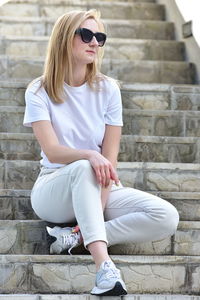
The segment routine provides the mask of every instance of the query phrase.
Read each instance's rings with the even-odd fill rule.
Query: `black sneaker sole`
[[[113,289],[105,292],[104,293],[96,294],[91,293],[92,295],[103,296],[119,296],[126,295],[127,293],[127,292],[123,287],[120,282],[116,282],[116,283]]]

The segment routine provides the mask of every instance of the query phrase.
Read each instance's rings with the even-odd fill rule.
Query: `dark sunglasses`
[[[80,35],[83,42],[88,43],[92,41],[93,37],[94,35],[96,39],[98,43],[98,44],[100,47],[104,46],[106,39],[106,34],[101,32],[98,32],[94,33],[90,30],[86,28],[78,28],[75,32],[75,34],[79,34]]]

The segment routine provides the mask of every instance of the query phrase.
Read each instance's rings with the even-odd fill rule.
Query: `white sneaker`
[[[76,232],[75,230],[74,232],[74,227],[67,227],[63,228],[56,226],[52,228],[51,228],[47,226],[46,228],[49,235],[56,239],[50,246],[50,254],[59,254],[65,250],[68,250],[68,253],[71,254],[71,250],[76,247],[80,245],[82,243],[82,239],[80,231]]]
[[[97,271],[96,278],[95,286],[92,290],[91,293],[92,295],[109,296],[115,296],[126,295],[127,293],[126,287],[124,282],[121,277],[120,272],[116,267],[112,261],[104,261],[101,265],[98,272]]]

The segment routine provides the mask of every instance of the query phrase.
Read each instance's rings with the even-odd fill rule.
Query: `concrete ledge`
[[[68,295],[64,294],[44,295],[39,294],[33,295],[29,294],[29,295],[25,294],[5,295],[0,294],[0,299],[3,300],[108,300],[108,298],[108,297],[103,297],[93,296],[89,294],[78,294]],[[172,295],[164,294],[160,295],[152,294],[154,295],[146,294],[143,295],[139,294],[130,294],[128,295],[119,297],[115,296],[115,297],[110,296],[109,300],[199,300],[200,298],[199,296],[186,295],[182,295],[178,294],[176,295]]]
[[[54,294],[60,293],[71,294],[89,293],[94,284],[95,274],[95,267],[91,257],[86,255],[70,256],[63,255],[55,256],[41,255],[0,255],[0,265],[1,279],[0,288],[2,293],[30,293],[49,294],[50,292]],[[122,273],[129,293],[134,294],[142,293],[145,294],[183,294],[187,293],[195,295],[200,292],[199,282],[200,268],[200,256],[111,256]]]

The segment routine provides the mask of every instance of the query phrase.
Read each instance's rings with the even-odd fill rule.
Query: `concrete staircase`
[[[95,276],[95,268],[90,256],[81,249],[77,249],[74,256],[62,255],[50,257],[44,229],[45,222],[39,220],[32,210],[29,201],[30,191],[39,171],[39,147],[30,129],[22,126],[24,107],[24,91],[29,81],[41,74],[48,37],[55,19],[67,10],[97,8],[101,10],[109,36],[106,47],[103,71],[120,80],[124,111],[124,125],[119,157],[118,171],[122,182],[126,185],[145,190],[163,197],[176,206],[179,211],[181,219],[177,233],[173,237],[160,241],[137,245],[119,245],[111,247],[109,251],[117,265],[121,270],[128,288],[129,295],[122,298],[130,300],[197,300],[200,293],[200,158],[200,87],[195,84],[195,66],[184,60],[184,44],[174,40],[174,24],[165,21],[165,8],[152,0],[112,1],[34,0],[13,0],[0,8],[0,209],[0,299],[55,300],[90,300],[99,298],[88,294],[93,285]]]

